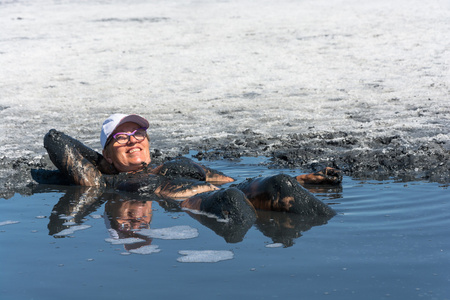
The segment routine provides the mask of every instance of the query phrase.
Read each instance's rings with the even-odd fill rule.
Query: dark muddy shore
[[[325,166],[329,166],[341,169],[348,176],[371,179],[401,178],[408,180],[427,180],[447,183],[450,179],[450,158],[449,144],[433,141],[426,144],[415,145],[407,144],[398,136],[391,136],[372,138],[342,132],[334,133],[293,134],[268,146],[271,141],[261,138],[255,133],[247,132],[242,139],[230,140],[226,143],[217,141],[207,141],[207,145],[219,150],[213,151],[200,152],[196,157],[200,159],[231,158],[238,158],[243,155],[251,156],[256,155],[263,155],[271,158],[270,167],[299,168],[307,172],[317,170]]]
[[[223,159],[237,161],[244,157],[264,156],[268,158],[266,164],[270,168],[287,168],[298,169],[301,173],[315,171],[327,166],[341,169],[346,176],[368,180],[377,180],[394,179],[408,181],[423,180],[448,184],[450,180],[450,143],[432,141],[427,143],[413,144],[398,136],[368,137],[358,133],[332,132],[301,134],[290,134],[283,138],[275,137],[268,138],[251,130],[245,130],[244,132],[221,139],[204,139],[200,145],[196,144],[174,147],[170,150],[160,149],[152,149],[152,161],[156,164],[169,160],[181,155],[187,156],[191,155],[206,164],[210,161]],[[0,183],[2,187],[0,197],[9,198],[16,192],[23,193],[31,193],[31,187],[39,182],[33,176],[37,170],[54,170],[54,167],[46,155],[39,157],[22,157],[14,160],[4,157],[0,159]]]
[[[450,144],[434,141],[417,145],[408,143],[398,136],[392,136],[369,138],[362,135],[341,132],[331,133],[292,134],[282,139],[266,139],[251,131],[243,132],[242,138],[235,139],[231,138],[224,141],[208,140],[204,141],[204,151],[200,151],[195,157],[199,159],[238,159],[242,156],[265,156],[270,158],[269,167],[298,168],[305,172],[315,171],[325,166],[329,166],[341,169],[345,175],[360,178],[380,180],[391,178],[407,180],[426,180],[444,183],[450,182]],[[209,152],[206,148],[215,149]]]

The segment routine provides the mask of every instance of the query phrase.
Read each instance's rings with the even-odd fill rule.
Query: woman
[[[100,137],[103,156],[70,137],[53,129],[44,137],[44,145],[56,167],[76,185],[110,187],[117,189],[145,193],[154,193],[163,197],[178,198],[188,198],[180,203],[183,208],[211,213],[220,218],[231,219],[238,215],[240,219],[254,213],[254,209],[272,210],[296,213],[304,215],[319,215],[330,216],[334,215],[333,210],[305,190],[299,183],[339,183],[342,178],[339,171],[329,168],[321,172],[293,177],[283,174],[265,178],[251,179],[227,189],[220,189],[210,182],[231,183],[233,179],[217,171],[207,168],[187,159],[171,161],[153,169],[148,168],[151,161],[147,131],[149,124],[147,120],[137,115],[113,114],[103,123]],[[249,212],[242,215],[242,209]]]

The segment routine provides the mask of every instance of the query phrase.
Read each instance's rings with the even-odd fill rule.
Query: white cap
[[[115,131],[117,127],[124,123],[128,122],[132,122],[137,124],[145,128],[149,128],[149,122],[144,118],[134,114],[129,115],[123,114],[113,114],[106,119],[103,124],[100,137],[100,141],[103,149],[105,148],[107,141],[111,134]]]

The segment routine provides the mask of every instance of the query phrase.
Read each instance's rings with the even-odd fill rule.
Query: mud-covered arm
[[[191,197],[198,194],[211,191],[218,190],[216,186],[206,182],[189,179],[181,178],[177,178],[164,181],[159,188],[155,190],[155,193],[163,197],[178,199],[182,199],[186,198]]]
[[[142,195],[150,195],[155,193],[155,191],[160,189],[163,184],[167,179],[160,175],[150,174],[144,170],[139,172],[122,173],[115,175],[103,175],[103,180],[106,186],[117,190],[135,193]]]
[[[301,184],[337,184],[341,183],[343,178],[342,173],[340,170],[329,167],[326,167],[326,168],[320,171],[308,174],[300,175],[299,175],[295,177],[297,181]]]
[[[206,174],[202,167],[191,160],[187,158],[178,158],[171,161],[166,162],[152,170],[151,173],[163,176],[169,179],[182,178],[195,179],[193,180],[206,181]]]
[[[47,134],[44,140],[44,145],[52,140],[56,140],[58,139],[62,142],[68,145],[72,145],[79,153],[82,156],[94,165],[101,173],[106,174],[118,174],[119,172],[115,169],[113,165],[108,162],[101,154],[80,142],[80,141],[54,129],[51,129]]]
[[[171,161],[165,163],[159,166],[152,170],[152,173],[165,176],[169,178],[188,178],[197,180],[210,182],[221,183],[233,182],[234,179],[216,170],[208,168],[193,161],[187,158],[178,158],[178,159]]]
[[[88,186],[100,186],[104,185],[102,178],[102,174],[98,167],[104,166],[104,159],[100,154],[67,135],[52,128],[44,137],[44,146],[46,149],[53,164],[73,183],[77,185]]]
[[[204,170],[206,175],[206,181],[211,182],[222,183],[220,184],[225,183],[233,182],[236,181],[232,178],[219,171],[200,165]]]
[[[217,190],[218,188],[211,184],[206,182],[193,179],[181,178],[170,178],[157,174],[150,174],[144,171],[140,172],[134,173],[121,173],[117,175],[103,175],[103,180],[107,186],[121,191],[134,192],[144,195],[154,194],[163,198],[180,199],[187,198],[197,194],[209,191]]]

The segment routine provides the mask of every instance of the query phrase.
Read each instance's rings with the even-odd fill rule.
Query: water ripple
[[[358,227],[362,230],[418,230],[432,227],[436,228],[436,232],[449,228],[450,222],[450,203],[441,190],[447,187],[441,187],[436,184],[417,182],[408,184],[388,181],[381,183],[373,182],[368,182],[362,185],[356,184],[343,187],[343,198],[339,204],[333,207],[344,216],[344,224]]]

